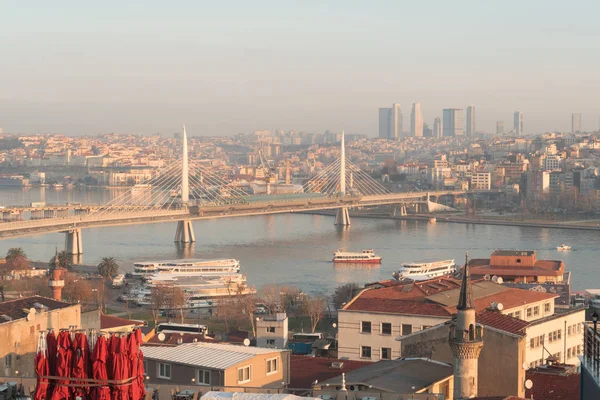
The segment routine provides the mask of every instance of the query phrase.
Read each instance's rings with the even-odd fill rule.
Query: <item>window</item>
[[[211,371],[207,370],[197,369],[196,383],[199,385],[210,385],[210,372]]]
[[[516,263],[521,263],[521,259],[516,259]]]
[[[266,332],[269,333],[275,333],[275,327],[266,327]]]
[[[551,311],[551,307],[550,303],[545,303],[544,306],[544,310],[545,312],[549,312]]]
[[[7,368],[12,366],[12,356],[13,355],[9,354],[5,356],[5,367],[7,367]]]
[[[239,368],[238,371],[238,382],[236,383],[245,383],[250,381],[251,379],[251,366],[244,366],[246,367]]]
[[[371,322],[369,321],[362,321],[361,324],[361,333],[371,333]]]
[[[159,378],[167,379],[171,379],[171,366],[170,364],[162,363],[158,363],[158,372],[157,374]]]
[[[540,312],[540,307],[538,306],[536,306],[535,305],[534,310],[533,312],[534,316],[538,316]]]
[[[532,310],[531,308],[527,308],[526,313],[527,313],[527,317],[530,318],[532,317]]]
[[[381,348],[381,352],[380,359],[384,360],[388,360],[391,359],[391,348]]]
[[[427,329],[431,327],[430,325],[422,325],[422,330],[423,330]]]
[[[382,323],[381,326],[381,334],[384,335],[391,335],[392,333],[392,324],[390,323]]]
[[[371,347],[369,346],[361,346],[361,358],[371,358]]]
[[[267,339],[266,341],[266,345],[270,346],[274,346],[275,344],[275,339]]]
[[[514,317],[518,319],[522,318],[521,317],[521,313],[520,311],[516,311],[514,314]]]
[[[267,367],[266,369],[267,375],[274,373],[278,371],[278,359],[276,358],[272,358],[274,359],[268,359],[267,362]]]
[[[402,330],[402,336],[411,334],[412,332],[412,325],[410,324],[402,324],[401,328]]]

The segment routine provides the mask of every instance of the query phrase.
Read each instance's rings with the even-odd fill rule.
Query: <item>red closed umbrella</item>
[[[55,376],[67,379],[59,379],[57,382],[51,397],[51,400],[66,400],[70,399],[70,392],[68,386],[62,386],[62,384],[68,384],[71,367],[72,353],[70,333],[67,331],[62,331],[58,334],[57,343],[57,351]]]
[[[103,381],[108,380],[107,365],[106,367],[108,356],[108,347],[106,338],[103,336],[99,336],[97,340],[91,356],[92,364],[92,378],[96,380]],[[92,400],[110,400],[110,390],[108,385],[93,387],[91,393]]]
[[[85,333],[77,332],[72,345],[71,376],[73,378],[79,378],[87,379],[88,377],[90,352],[87,337]],[[79,381],[75,379],[71,379],[71,383],[85,385],[78,387],[70,387],[74,398],[79,397],[83,400],[87,400],[89,391],[85,381]]]
[[[111,339],[111,350],[115,351],[110,355],[111,359],[110,366],[113,373],[109,373],[109,378],[112,374],[112,379],[117,381],[122,380],[127,380],[130,376],[130,363],[127,350],[127,339],[113,335]],[[112,389],[112,399],[117,400],[129,400],[129,385],[123,385],[115,384]]]
[[[139,348],[141,341],[141,332],[137,329],[129,334],[127,340],[128,353],[130,362],[130,376],[134,379],[131,384],[129,393],[130,393],[131,400],[137,400],[145,398],[143,356]],[[142,356],[141,363],[140,362],[140,356]]]
[[[36,376],[38,377],[37,380],[36,390],[34,396],[34,400],[46,400],[48,395],[48,389],[49,387],[47,378],[41,378],[41,377],[50,375],[49,372],[49,368],[45,338],[42,334],[40,337],[38,344],[38,350],[34,359],[34,365]]]
[[[52,329],[46,336],[47,359],[48,363],[48,376],[56,376],[56,370],[57,348],[57,339],[56,335]],[[47,398],[51,397],[55,384],[53,381],[50,381],[48,387]]]

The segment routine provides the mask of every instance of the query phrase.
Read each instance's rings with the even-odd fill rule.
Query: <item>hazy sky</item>
[[[162,1],[0,0],[0,125],[5,132],[91,134],[108,132],[173,133],[185,122],[191,135],[231,134],[259,129],[293,129],[321,132],[328,128],[377,135],[377,108],[400,102],[408,131],[411,103],[420,101],[425,122],[431,124],[442,108],[477,106],[477,130],[495,131],[495,120],[504,120],[507,128],[512,126],[512,113],[517,109],[525,113],[525,131],[570,130],[570,113],[582,112],[584,129],[597,129],[600,112],[600,1],[566,0],[344,1]]]

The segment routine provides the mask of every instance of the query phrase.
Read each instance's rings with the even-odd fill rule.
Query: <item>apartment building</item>
[[[471,190],[491,190],[491,172],[472,172],[471,175]]]

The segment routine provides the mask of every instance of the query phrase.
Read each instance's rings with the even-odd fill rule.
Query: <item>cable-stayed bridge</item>
[[[86,228],[155,223],[172,221],[177,222],[175,241],[184,243],[196,241],[192,224],[193,220],[333,209],[337,210],[335,225],[350,225],[348,208],[384,205],[396,205],[395,212],[401,214],[406,212],[406,206],[410,204],[428,212],[431,205],[430,196],[457,195],[465,193],[456,191],[397,193],[392,193],[346,158],[343,134],[340,157],[302,185],[293,185],[262,183],[258,189],[245,182],[232,182],[197,161],[188,159],[187,136],[184,126],[183,135],[183,153],[181,158],[160,171],[148,181],[136,185],[105,204],[50,207],[43,208],[27,207],[22,210],[30,213],[31,219],[0,223],[0,238],[10,238],[54,232],[66,233],[65,250],[70,254],[82,254],[83,250],[81,229]],[[257,191],[265,194],[256,195]]]

